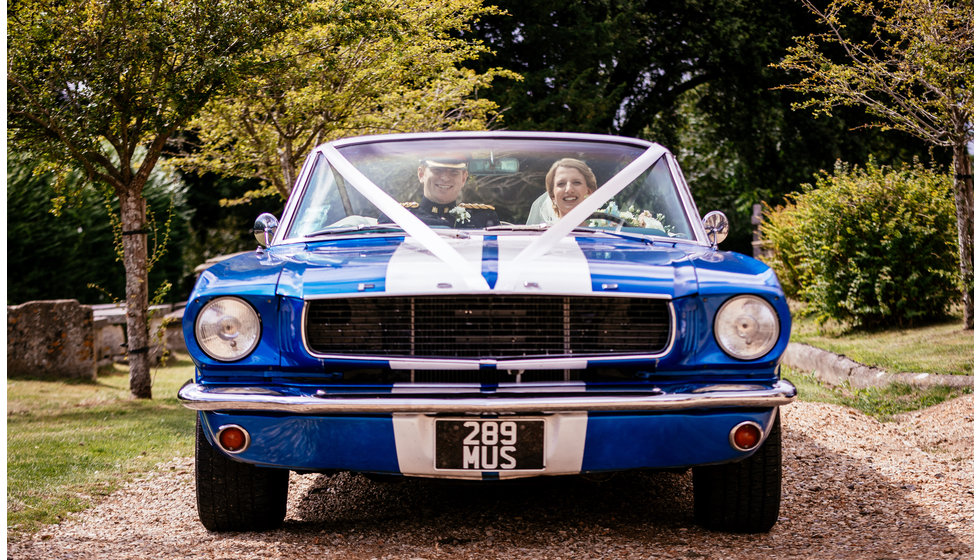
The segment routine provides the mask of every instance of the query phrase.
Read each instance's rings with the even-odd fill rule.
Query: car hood
[[[197,293],[247,289],[255,293],[275,291],[280,296],[311,299],[347,294],[363,295],[380,294],[526,293],[595,295],[647,295],[670,298],[722,292],[736,285],[751,291],[779,292],[779,285],[770,269],[756,260],[734,253],[720,252],[697,244],[664,242],[602,234],[566,237],[548,248],[544,253],[528,259],[525,250],[535,242],[535,234],[471,235],[455,233],[445,239],[459,257],[453,263],[439,258],[413,238],[397,236],[356,237],[274,247],[264,252],[239,256],[214,266],[203,274]]]

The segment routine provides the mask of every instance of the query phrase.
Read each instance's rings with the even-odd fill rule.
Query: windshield
[[[431,228],[497,231],[512,229],[545,230],[568,218],[576,231],[588,229],[690,240],[695,239],[681,189],[675,184],[665,150],[651,155],[645,147],[614,142],[531,138],[455,137],[380,140],[343,146],[330,157],[318,151],[311,172],[301,190],[285,238],[299,238],[360,230],[397,231],[406,221],[402,208]]]

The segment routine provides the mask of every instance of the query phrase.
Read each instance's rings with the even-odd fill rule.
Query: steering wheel
[[[603,212],[593,212],[589,217],[589,219],[599,219],[617,223],[616,224],[616,231],[619,231],[626,224],[626,220],[620,216],[615,216],[611,214]]]

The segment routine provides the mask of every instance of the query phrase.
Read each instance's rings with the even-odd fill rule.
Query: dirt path
[[[744,559],[778,558],[895,560],[973,558],[973,399],[972,394],[885,425],[841,406],[800,402],[784,408],[784,492],[781,518],[771,533],[762,535],[732,535],[705,531],[693,524],[690,473],[629,473],[600,483],[576,478],[544,480],[494,486],[446,484],[420,480],[384,484],[351,474],[292,476],[287,520],[283,529],[269,533],[208,534],[196,519],[192,459],[180,458],[112,495],[106,502],[68,521],[8,546],[8,559],[302,559],[585,558]]]

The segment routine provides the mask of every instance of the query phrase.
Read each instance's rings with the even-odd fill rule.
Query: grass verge
[[[963,329],[961,316],[945,322],[914,328],[900,328],[876,331],[849,330],[833,324],[819,325],[816,320],[794,313],[792,340],[843,355],[859,363],[880,368],[892,373],[923,373],[973,375],[974,363],[974,333]],[[925,408],[962,395],[972,393],[972,388],[958,389],[942,386],[921,388],[901,383],[895,383],[883,388],[855,389],[847,385],[829,386],[822,383],[811,374],[783,367],[783,375],[797,386],[801,400],[834,403],[854,408],[881,421],[887,421],[897,414]]]
[[[128,371],[120,366],[100,371],[97,382],[73,382],[7,378],[7,513],[8,539],[15,539],[22,534],[36,531],[41,525],[59,522],[73,512],[81,511],[129,481],[152,469],[156,464],[193,453],[194,414],[177,403],[176,392],[182,384],[193,376],[193,366],[187,357],[178,355],[176,362],[153,371],[153,400],[138,400],[130,398]]]
[[[881,331],[849,331],[830,325],[821,326],[813,319],[794,315],[792,341],[806,344],[840,354],[862,364],[878,367],[892,373],[920,373],[974,375],[974,331],[964,331],[961,318],[925,327],[892,329]]]
[[[782,375],[797,387],[800,400],[811,402],[824,402],[851,407],[882,422],[891,421],[895,415],[929,407],[953,398],[972,393],[972,388],[956,388],[944,386],[921,388],[901,383],[895,383],[883,388],[874,387],[855,389],[847,385],[831,386],[822,383],[810,374],[783,366]]]

